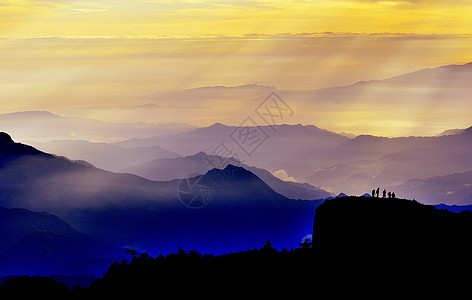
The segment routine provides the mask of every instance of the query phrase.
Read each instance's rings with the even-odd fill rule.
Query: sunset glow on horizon
[[[471,34],[472,23],[470,1],[465,0],[447,1],[405,0],[401,1],[393,0],[380,1],[374,0],[267,1],[173,1],[145,0],[141,1],[115,0],[61,1],[5,0],[0,2],[0,27],[3,37],[111,37],[209,37],[257,34],[301,33],[312,32],[403,33],[432,34]]]
[[[472,0],[20,0],[0,0],[0,258],[0,295],[44,294],[52,298],[94,299],[101,296],[158,295],[177,291],[181,294],[221,297],[219,290],[236,290],[242,295],[279,295],[282,286],[284,291],[315,290],[323,277],[342,288],[345,282],[329,277],[334,269],[352,283],[353,274],[361,269],[360,285],[365,286],[367,272],[402,289],[394,277],[403,272],[405,287],[434,275],[434,283],[468,267],[440,257],[463,257],[471,251],[465,238],[472,225]]]
[[[208,95],[178,100],[165,93],[209,86],[239,86],[254,84],[272,87],[280,91],[308,91],[330,87],[351,85],[361,81],[385,79],[420,70],[454,64],[462,65],[472,61],[472,2],[467,0],[447,1],[408,0],[404,1],[347,0],[297,1],[140,1],[120,0],[58,1],[0,0],[0,95],[0,113],[31,110],[45,110],[60,114],[93,118],[106,121],[125,122],[145,121],[150,123],[183,122],[198,126],[207,126],[217,122],[236,126],[266,94],[265,89],[238,99],[236,94],[227,101],[219,101]],[[371,101],[347,103],[339,108],[314,103],[306,96],[298,97],[285,93],[296,113],[289,123],[313,124],[330,130],[391,136],[410,135],[433,135],[450,128],[465,128],[471,125],[466,112],[471,104],[465,103],[453,111],[432,110],[426,115],[421,109],[426,103],[391,108],[385,103],[373,106]],[[139,113],[129,114],[130,108],[149,104],[159,108],[149,114]],[[414,90],[417,95],[432,94],[428,87],[425,91]],[[366,99],[381,94],[370,89]],[[370,119],[378,123],[369,125]]]

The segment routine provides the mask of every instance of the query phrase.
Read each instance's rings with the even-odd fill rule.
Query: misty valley
[[[74,0],[0,0],[0,299],[111,299],[190,298],[219,299],[378,298],[453,298],[458,291],[463,299],[470,284],[472,241],[472,0],[318,0],[314,1],[260,0],[234,1],[192,0]]]
[[[332,266],[319,256],[335,258],[334,265],[355,263],[361,256],[370,262],[379,252],[394,256],[399,265],[411,262],[409,257],[403,257],[401,248],[407,247],[412,251],[427,251],[430,258],[454,251],[467,252],[468,246],[460,244],[472,222],[469,212],[472,206],[471,128],[430,137],[410,137],[388,138],[365,135],[349,137],[312,126],[292,125],[275,125],[275,132],[247,163],[239,157],[225,157],[199,150],[218,143],[238,128],[219,124],[168,134],[164,138],[132,139],[112,143],[72,140],[18,143],[6,132],[0,133],[0,205],[1,249],[0,274],[7,290],[23,284],[48,286],[52,289],[83,296],[117,291],[121,281],[135,280],[135,285],[147,289],[151,279],[170,273],[193,266],[212,277],[216,270],[222,274],[233,268],[260,266],[269,278],[275,267],[295,273],[303,266],[316,265],[328,272]],[[46,124],[51,114],[28,112],[14,115],[20,121],[26,115],[45,118],[42,124]],[[378,249],[367,258],[361,250],[369,247]],[[297,277],[292,283],[298,287],[306,278]],[[192,155],[178,154],[179,149],[194,151]],[[380,188],[389,192],[389,196],[374,193]],[[195,289],[200,291],[202,282],[194,281]],[[120,293],[132,293],[133,287]],[[169,281],[168,288],[177,284]]]

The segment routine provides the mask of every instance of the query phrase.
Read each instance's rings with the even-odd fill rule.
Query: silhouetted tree
[[[219,255],[202,255],[194,250],[186,253],[180,246],[178,252],[152,258],[144,253],[127,264],[114,263],[103,277],[95,281],[86,291],[86,299],[122,297],[171,294],[180,297],[191,297],[204,296],[211,299],[222,298],[221,291],[229,291],[234,298],[245,297],[249,294],[257,296],[274,298],[283,294],[309,290],[316,282],[317,288],[332,283],[333,279],[341,273],[347,273],[346,280],[364,285],[368,273],[369,282],[376,279],[389,283],[389,279],[396,279],[400,270],[406,277],[411,273],[416,276],[430,273],[426,267],[435,268],[443,260],[437,260],[438,253],[450,253],[459,251],[466,258],[471,249],[465,239],[472,224],[472,212],[457,214],[406,200],[380,201],[367,197],[347,197],[326,201],[317,209],[314,227],[312,249],[304,250],[309,241],[300,242],[301,248],[277,251],[269,240],[262,248]],[[415,253],[425,253],[419,256],[403,250],[408,247],[416,249]],[[359,270],[368,270],[363,275],[359,277]],[[435,278],[441,274],[451,274],[435,272]],[[398,215],[402,215],[402,220],[398,223]],[[443,265],[453,265],[447,260]],[[339,287],[340,279],[334,283]],[[463,268],[464,258],[459,265]],[[391,280],[392,284],[396,284],[396,280]]]
[[[272,247],[272,244],[270,240],[269,239],[266,243],[260,250],[261,253],[268,254],[277,252],[277,250],[276,249]]]
[[[137,251],[132,248],[132,246],[130,246],[130,249],[125,252],[131,256],[131,260],[133,260],[134,256],[138,255],[137,254]]]
[[[303,242],[299,244],[303,249],[307,249],[312,248],[312,243],[308,240],[310,239],[305,239],[304,242]]]
[[[198,252],[195,250],[191,250],[189,253],[190,256],[194,258],[200,258],[202,255]]]

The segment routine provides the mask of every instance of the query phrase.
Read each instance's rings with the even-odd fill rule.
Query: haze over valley
[[[360,288],[378,287],[363,272],[390,283],[386,275],[402,273],[402,282],[390,290],[402,290],[404,282],[415,283],[435,275],[431,282],[451,287],[438,275],[463,274],[457,270],[446,270],[451,264],[467,270],[468,233],[472,222],[472,18],[470,1],[400,1],[329,0],[309,1],[138,1],[120,0],[34,1],[0,1],[0,294],[18,298],[29,292],[53,298],[56,290],[77,299],[134,295],[151,289],[157,297],[171,291],[197,292],[191,296],[213,295],[215,286],[257,297],[256,290],[267,297],[287,289],[291,295],[324,287],[323,279],[342,287],[344,274],[350,281],[363,280]]]

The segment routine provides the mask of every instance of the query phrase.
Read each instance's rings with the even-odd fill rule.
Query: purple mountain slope
[[[467,172],[457,173],[448,175],[431,177],[423,179],[412,179],[400,185],[389,188],[395,191],[403,197],[407,197],[412,199],[416,199],[421,202],[431,204],[442,204],[446,203],[450,205],[470,205],[472,202],[472,171]]]
[[[86,235],[75,230],[63,220],[51,214],[34,212],[23,209],[7,209],[0,206],[0,238],[2,242],[0,246],[0,276],[15,275],[80,275],[85,274],[100,275],[107,269],[98,267],[100,261],[109,262],[122,256],[120,249],[100,242]],[[95,261],[97,265],[88,262]]]
[[[132,174],[118,174],[101,170],[89,165],[46,154],[24,145],[15,143],[8,138],[3,138],[1,148],[30,149],[33,153],[10,154],[1,158],[0,169],[0,205],[6,207],[20,207],[50,212],[56,214],[78,230],[100,241],[126,247],[133,244],[136,249],[154,254],[174,251],[180,246],[210,253],[220,253],[254,248],[270,240],[279,247],[296,247],[300,240],[311,231],[314,209],[321,201],[292,200],[276,192],[257,176],[241,167],[229,165],[222,169],[212,169],[203,175],[181,180],[161,181],[151,181]],[[51,234],[29,236],[34,240],[40,238],[49,244]]]
[[[223,168],[230,164],[240,166],[253,173],[265,182],[275,191],[289,198],[296,199],[310,200],[317,199],[323,199],[334,195],[333,194],[309,184],[303,184],[295,182],[290,182],[281,180],[273,175],[268,170],[246,165],[234,158],[227,159],[223,157],[215,155],[208,155],[203,152],[200,152],[194,155],[185,157],[181,157],[173,159],[157,159],[129,169],[127,171],[151,180],[160,181],[170,180],[178,178],[184,178],[190,175],[203,174],[217,166]]]
[[[123,172],[129,168],[136,165],[141,164],[154,159],[167,158],[175,158],[181,155],[167,150],[157,145],[144,147],[125,148],[107,143],[95,143],[78,140],[56,140],[45,143],[30,141],[28,143],[43,151],[67,157],[71,159],[77,159],[84,160],[99,168],[115,172]]]

